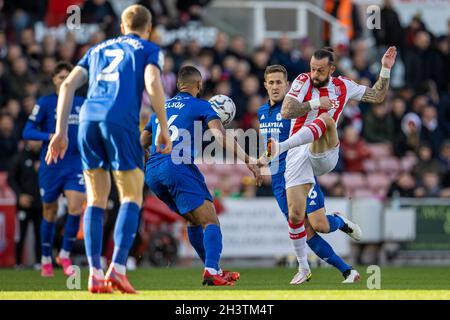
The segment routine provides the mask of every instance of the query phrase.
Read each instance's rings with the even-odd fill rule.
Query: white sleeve
[[[365,92],[368,87],[364,85],[357,84],[357,83],[350,79],[341,77],[341,80],[345,82],[344,83],[347,89],[347,94],[349,99],[360,101]]]
[[[303,101],[307,93],[310,83],[309,75],[302,73],[294,80],[288,93],[286,94],[289,96],[295,98],[300,102],[304,102]]]

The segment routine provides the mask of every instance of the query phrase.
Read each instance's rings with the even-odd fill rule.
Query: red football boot
[[[58,256],[56,258],[56,263],[63,268],[63,271],[66,276],[71,276],[74,272],[71,267],[72,266],[72,262],[70,258],[62,258]]]
[[[108,294],[113,293],[113,289],[109,286],[108,285],[105,280],[95,278],[95,276],[91,275],[90,274],[88,281],[88,291],[92,293],[97,293],[104,294],[102,293]]]
[[[240,277],[240,273],[238,272],[228,271],[226,270],[222,270],[222,274],[221,275],[225,280],[234,282],[237,281]]]
[[[52,277],[54,276],[53,267],[52,263],[42,263],[41,266],[41,276],[44,277]]]
[[[126,275],[119,274],[113,267],[110,267],[106,274],[105,279],[105,280],[108,284],[110,286],[114,289],[118,289],[119,290],[123,293],[133,294],[137,293],[137,292],[130,283]]]
[[[204,285],[215,286],[230,286],[234,285],[234,283],[230,281],[226,280],[220,275],[218,274],[214,275],[210,274],[206,269],[203,274],[203,280],[202,284]]]

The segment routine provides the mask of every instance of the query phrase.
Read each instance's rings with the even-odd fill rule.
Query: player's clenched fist
[[[156,140],[157,148],[157,152],[159,152],[163,154],[169,154],[172,150],[172,141],[171,141],[169,133],[167,129],[166,130],[162,129],[157,141]]]
[[[321,109],[330,110],[333,106],[333,104],[329,98],[330,97],[320,97],[319,99],[320,103],[320,107]]]

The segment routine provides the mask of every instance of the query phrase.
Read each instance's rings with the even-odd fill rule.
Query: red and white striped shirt
[[[360,100],[362,97],[367,87],[363,85],[360,85],[349,79],[341,76],[337,77],[330,77],[330,81],[326,87],[317,88],[313,87],[310,77],[310,73],[301,73],[294,81],[288,93],[289,96],[295,98],[300,102],[305,102],[322,97],[328,96],[334,106],[327,112],[333,119],[337,123],[342,112],[349,99]],[[292,120],[291,127],[290,136],[297,132],[301,127],[310,123],[314,120],[321,114],[328,111],[321,109],[315,110],[311,110],[305,115]]]

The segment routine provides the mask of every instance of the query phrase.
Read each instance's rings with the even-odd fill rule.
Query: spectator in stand
[[[392,46],[396,46],[398,50],[402,53],[404,47],[405,37],[404,29],[401,24],[397,13],[392,5],[392,0],[385,0],[382,8],[380,12],[380,28],[374,28],[373,31],[377,47],[381,47],[382,51],[386,47]]]
[[[442,186],[445,188],[450,188],[450,140],[448,140],[443,143],[441,150],[439,159],[444,169],[444,174],[442,180]]]
[[[249,98],[248,105],[247,105],[245,114],[243,116],[240,127],[244,130],[246,130],[252,128],[258,129],[259,125],[257,116],[257,112],[261,105],[264,103],[259,95],[254,95]]]
[[[267,66],[270,57],[268,53],[261,48],[260,48],[253,52],[251,60],[251,73],[257,76],[259,81],[259,83],[264,83],[264,73]],[[266,92],[263,86],[260,86],[259,94],[265,96]]]
[[[176,7],[179,12],[179,19],[182,24],[184,24],[190,21],[197,21],[201,20],[203,12],[203,8],[212,0],[176,0]]]
[[[349,100],[343,112],[343,127],[350,126],[354,128],[357,132],[359,134],[361,134],[363,125],[362,116],[361,111],[359,107],[359,102],[355,100]]]
[[[419,147],[418,154],[418,163],[413,167],[412,172],[416,179],[421,179],[425,172],[431,171],[436,172],[440,175],[444,174],[445,169],[443,167],[440,161],[432,157],[432,151],[429,145],[423,144]]]
[[[396,196],[401,197],[414,197],[414,193],[416,186],[416,181],[412,175],[408,172],[401,172],[396,179],[391,185],[387,193],[387,196],[390,197]]]
[[[166,98],[174,96],[175,93],[177,89],[176,86],[176,76],[174,72],[173,73],[174,63],[173,59],[170,55],[166,54],[164,58],[164,63],[161,78],[165,94],[166,94]]]
[[[283,65],[287,69],[288,73],[288,80],[292,81],[301,73],[305,72],[309,72],[309,63],[301,57],[299,52],[295,53],[292,40],[286,36],[282,36],[278,41],[277,45],[270,60],[270,64],[278,64]]]
[[[170,16],[168,8],[165,0],[142,0],[137,3],[138,4],[142,5],[145,7],[150,11],[152,18],[152,25],[156,27],[157,26],[161,24],[167,26],[169,23],[169,16]]]
[[[29,222],[33,222],[34,240],[35,238],[34,247],[35,262],[37,265],[40,261],[40,225],[42,218],[42,208],[38,180],[38,171],[40,164],[40,152],[42,143],[39,141],[27,141],[23,150],[15,154],[10,163],[8,173],[8,184],[15,193],[17,202],[17,215],[19,223],[19,238],[16,247],[16,266],[23,266],[23,250],[28,228]]]
[[[18,100],[14,99],[10,99],[6,104],[4,110],[12,119],[14,123],[14,127],[13,134],[16,140],[20,140],[21,135],[22,131],[23,128],[27,119],[23,115],[21,105]]]
[[[363,136],[367,142],[371,143],[392,142],[394,135],[394,125],[392,117],[388,112],[386,102],[382,102],[384,103],[374,104],[373,106],[364,117],[364,132]]]
[[[399,138],[398,142],[402,145],[395,149],[399,149],[400,154],[410,151],[418,152],[420,144],[420,131],[422,126],[420,117],[416,114],[411,112],[407,114],[403,117],[401,125],[403,136]]]
[[[432,75],[431,77],[436,83],[437,88],[440,93],[448,92],[449,88],[450,80],[450,36],[441,36],[437,39],[434,57],[432,61]]]
[[[414,193],[416,197],[439,197],[441,192],[440,180],[439,176],[437,172],[431,170],[427,170],[422,175],[419,180],[419,186],[416,188]]]
[[[0,148],[1,152],[0,163],[0,171],[7,171],[11,160],[14,156],[18,149],[18,139],[14,135],[14,125],[13,118],[9,115],[5,113],[0,114]]]
[[[12,62],[12,68],[11,73],[8,78],[9,83],[11,91],[11,96],[15,98],[22,99],[25,95],[24,89],[26,86],[27,82],[31,81],[31,76],[28,71],[27,61],[24,57],[20,57]]]
[[[359,172],[363,171],[363,161],[370,157],[370,151],[367,146],[364,140],[360,138],[359,134],[353,127],[347,126],[344,130],[344,136],[341,143],[341,146],[343,157],[345,171],[352,172]]]
[[[47,95],[55,91],[54,86],[52,80],[52,73],[56,66],[56,58],[53,56],[47,56],[42,59],[41,69],[37,77],[37,81],[39,84],[39,96]]]
[[[430,48],[431,44],[431,41],[429,33],[425,31],[418,31],[414,38],[414,43],[412,48],[405,53],[405,71],[406,69],[405,78],[406,82],[416,90],[422,91],[426,81],[430,79],[433,73],[432,68],[432,60],[434,59],[434,55]]]
[[[111,4],[108,0],[87,0],[82,7],[81,22],[91,24],[97,24],[106,34],[108,38],[113,36],[119,33],[119,24],[118,18]]]
[[[421,140],[430,145],[434,157],[437,157],[440,151],[441,145],[443,141],[444,137],[442,131],[438,126],[437,109],[433,106],[429,105],[425,107],[422,113],[422,119]]]
[[[204,84],[204,96],[209,98],[213,96],[214,94],[214,89],[217,85],[222,79],[222,69],[220,65],[214,64],[211,68],[211,72],[210,77]]]
[[[222,65],[226,56],[229,54],[228,45],[229,47],[229,36],[224,32],[218,32],[213,49],[214,53],[214,64],[217,64]]]
[[[254,75],[251,74],[243,80],[240,90],[241,94],[238,95],[234,100],[236,107],[236,111],[235,120],[241,120],[247,111],[247,107],[250,101],[253,96],[258,95],[260,84],[258,78]]]
[[[232,38],[229,50],[229,54],[233,55],[239,60],[244,60],[248,62],[247,48],[247,44],[245,38],[239,35]]]
[[[169,49],[169,51],[174,61],[174,73],[177,74],[187,56],[185,48],[182,44],[180,40],[175,40],[177,41],[174,41]]]

